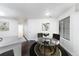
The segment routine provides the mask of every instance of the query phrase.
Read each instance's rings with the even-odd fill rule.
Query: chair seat
[[[61,42],[59,40],[55,39],[53,39],[52,42],[53,43],[56,45],[57,45]]]

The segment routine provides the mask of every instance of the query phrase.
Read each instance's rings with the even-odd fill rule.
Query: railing
[[[27,33],[27,36],[25,33],[23,36],[28,42],[29,40],[30,33]]]
[[[24,35],[22,36],[28,41],[27,37]]]

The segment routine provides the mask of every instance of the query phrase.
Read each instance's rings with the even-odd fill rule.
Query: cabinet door
[[[14,56],[13,50],[10,50],[1,54],[0,55],[1,56]]]

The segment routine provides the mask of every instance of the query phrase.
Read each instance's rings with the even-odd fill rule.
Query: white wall
[[[25,31],[24,29],[26,36],[27,36],[29,40],[36,40],[37,42],[37,33],[43,32],[42,29],[42,23],[45,23],[49,22],[50,24],[49,31],[48,32],[50,33],[50,37],[52,37],[52,34],[55,33],[59,33],[59,25],[58,20],[54,19],[29,19],[26,21],[26,25],[24,27]]]
[[[0,37],[2,37],[3,38],[3,41],[1,41],[3,43],[3,42],[6,42],[5,40],[7,40],[5,38],[7,38],[7,37],[17,37],[18,36],[18,32],[20,32],[18,31],[18,24],[19,24],[19,22],[18,19],[15,19],[15,17],[17,17],[18,16],[18,13],[14,11],[14,10],[6,7],[0,6],[0,22],[9,22],[9,31],[0,31]],[[16,45],[17,44],[9,45],[5,47],[0,48],[0,53],[2,53],[7,51],[13,49],[14,52],[14,55],[21,55],[21,44],[18,44]],[[8,40],[9,43],[9,40]],[[6,37],[4,38],[4,37]]]
[[[17,36],[18,34],[18,22],[17,21],[13,19],[8,19],[2,18],[1,17],[0,22],[9,22],[9,31],[0,31],[0,37],[6,37],[13,36]]]
[[[68,16],[70,16],[70,40],[63,39],[61,36],[60,41],[61,46],[65,48],[70,54],[71,52],[71,54],[76,56],[77,54],[79,57],[79,31],[78,33],[79,29],[79,12],[77,12],[76,13],[75,8],[71,8],[68,12],[64,13],[63,15],[59,17],[59,21],[60,20]]]
[[[67,40],[61,37],[60,40],[60,42],[61,46],[65,48],[69,53],[73,54],[73,40],[71,38],[73,37],[70,37],[70,40]],[[66,17],[71,16],[74,12],[75,11],[74,7],[64,13],[60,16],[59,16],[58,20],[61,20]],[[71,30],[70,29],[70,31],[71,31]]]
[[[79,56],[79,12],[75,12],[72,16],[71,14],[71,38],[73,41],[73,55],[78,56]]]

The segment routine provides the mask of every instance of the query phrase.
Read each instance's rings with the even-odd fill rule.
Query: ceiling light
[[[0,16],[5,16],[5,13],[1,11],[0,12]]]
[[[50,16],[50,12],[48,10],[45,14],[45,16],[49,17]]]

